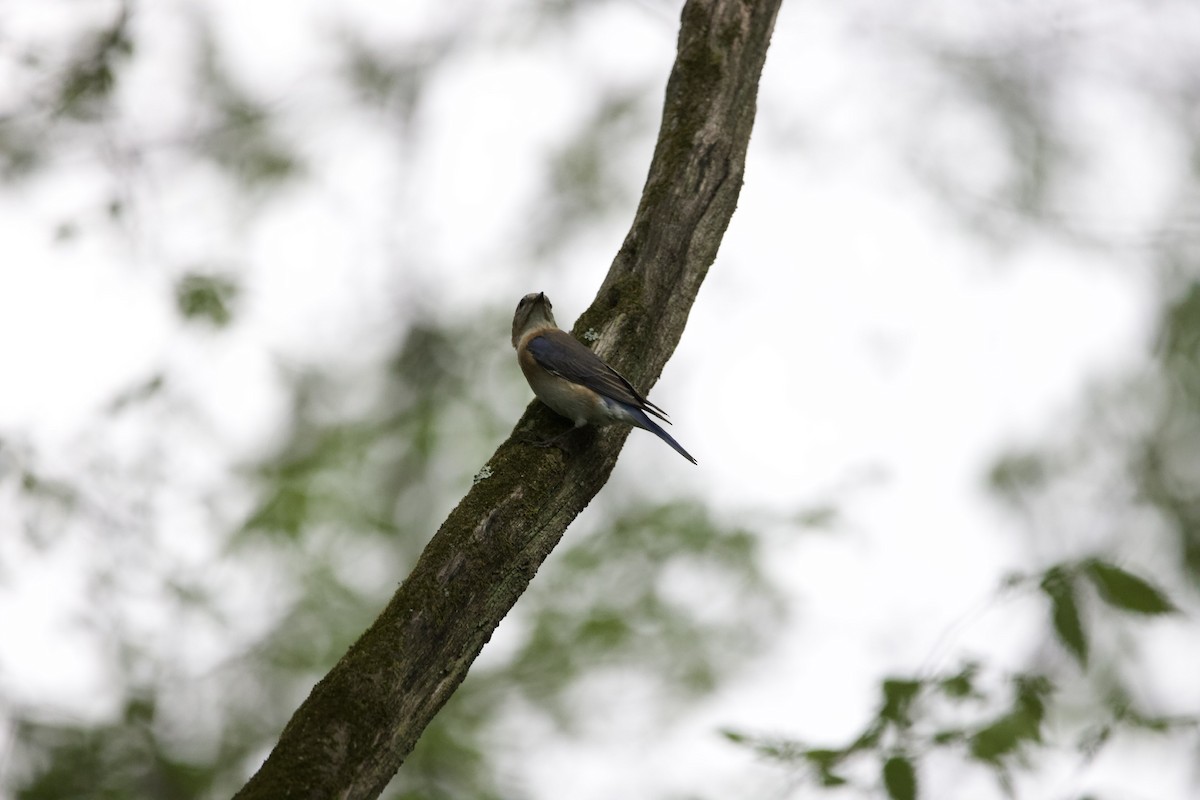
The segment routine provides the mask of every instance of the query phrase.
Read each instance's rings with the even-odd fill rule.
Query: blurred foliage
[[[719,523],[697,504],[676,502],[663,505],[634,505],[580,539],[576,529],[552,556],[502,627],[518,630],[499,662],[483,659],[431,724],[389,790],[388,797],[520,797],[518,786],[502,789],[504,772],[490,764],[483,748],[492,757],[505,751],[526,752],[520,744],[497,741],[495,731],[532,713],[544,715],[566,736],[588,728],[589,684],[618,673],[625,688],[644,680],[660,713],[670,715],[681,701],[707,694],[738,665],[761,649],[783,610],[781,594],[761,572],[760,542],[748,531]],[[608,697],[609,706],[621,704],[621,697]]]
[[[158,422],[196,419],[170,363],[117,392],[103,409],[108,427],[77,446],[81,468],[63,479],[30,448],[4,442],[0,482],[19,488],[22,514],[48,547],[49,515],[60,532],[93,529],[105,542],[106,557],[95,563],[88,629],[96,636],[113,683],[110,709],[84,721],[58,709],[10,704],[11,761],[0,775],[13,797],[198,798],[230,796],[262,757],[305,693],[372,620],[495,441],[513,422],[497,412],[528,396],[506,353],[496,354],[495,331],[508,329],[508,303],[500,310],[457,320],[411,306],[389,333],[395,340],[377,356],[345,363],[280,365],[290,403],[271,451],[242,464],[228,490],[239,502],[213,499],[204,526],[219,538],[209,554],[181,569],[159,555],[153,528],[165,518],[158,504],[172,495],[170,468],[178,456],[162,452],[153,432]],[[569,733],[585,722],[588,686],[613,674],[651,686],[661,715],[709,692],[758,649],[783,612],[782,597],[761,569],[760,543],[751,530],[722,523],[697,501],[638,502],[632,492],[590,531],[573,529],[506,623],[513,646],[483,659],[427,731],[386,795],[395,798],[517,797],[523,792],[501,763],[524,745],[499,733],[534,715]],[[280,101],[261,98],[230,66],[213,25],[197,12],[182,57],[194,90],[188,128],[146,135],[118,124],[127,70],[138,53],[136,5],[119,5],[66,55],[49,51],[31,67],[29,86],[56,75],[54,94],[32,89],[0,116],[4,175],[32,179],[68,157],[96,159],[112,169],[115,186],[101,219],[114,224],[137,219],[134,183],[147,159],[169,153],[171,166],[211,163],[228,182],[232,197],[270,198],[308,175],[279,118]],[[576,131],[548,158],[535,250],[553,251],[632,199],[605,165],[652,125],[655,100],[640,89],[603,92]],[[365,108],[388,111],[382,124],[410,128],[429,84],[468,31],[452,29],[407,48],[381,45],[375,33],[341,27],[332,36],[341,54],[338,76]],[[175,270],[172,299],[180,319],[240,335],[242,279],[204,265],[222,262],[218,255]],[[173,639],[141,640],[137,620],[144,598],[154,598],[173,629],[224,640],[217,664],[173,651]],[[110,458],[109,450],[131,450],[121,426],[143,422],[145,459]],[[70,218],[57,226],[58,241],[75,241],[94,232]],[[266,620],[244,614],[245,593],[272,599]],[[511,398],[473,392],[482,375],[490,386],[512,385]],[[248,226],[259,209],[238,204]],[[572,10],[562,7],[554,24],[568,25]]]
[[[1110,686],[1106,695],[1081,709],[1071,691],[1080,678],[1076,669],[1063,661],[1049,671],[1021,671],[1003,674],[980,663],[967,662],[950,671],[882,679],[877,710],[859,733],[842,746],[820,746],[786,737],[760,735],[734,729],[723,731],[728,740],[786,768],[804,784],[829,789],[851,786],[877,796],[879,787],[892,800],[920,798],[920,765],[936,753],[947,753],[989,771],[1007,796],[1016,796],[1015,772],[1035,773],[1046,751],[1072,750],[1081,762],[1091,761],[1116,734],[1200,733],[1200,715],[1162,715],[1140,710],[1120,683]],[[1169,613],[1174,607],[1162,592],[1143,578],[1102,560],[1090,559],[1074,564],[1057,564],[1036,575],[1017,577],[1005,583],[1005,592],[1020,587],[1036,587],[1049,599],[1053,628],[1082,671],[1088,671],[1088,639],[1077,604],[1077,582],[1090,580],[1108,611],[1155,615]],[[1090,617],[1099,622],[1106,616],[1097,612]],[[1110,664],[1118,655],[1107,653]]]
[[[374,45],[358,32],[348,30],[341,33],[344,64],[342,68],[346,79],[364,104],[396,114],[405,129],[411,126],[428,82],[441,62],[449,56],[455,43],[453,36],[434,37],[419,43],[411,43],[403,49],[385,49]]]
[[[210,788],[211,770],[177,761],[162,751],[152,728],[153,706],[131,700],[121,721],[88,729],[73,725],[38,724],[23,720],[15,731],[23,746],[45,758],[45,767],[21,789],[19,796],[28,800],[57,800],[68,797],[119,798],[180,798],[200,796]]]
[[[18,91],[31,87],[13,108],[0,108],[0,173],[7,182],[31,176],[45,164],[47,156],[61,139],[59,133],[76,125],[93,125],[101,121],[110,111],[120,68],[131,57],[134,47],[130,29],[130,7],[121,4],[110,23],[83,34],[57,63],[45,63],[48,55],[33,48],[17,56],[20,69],[33,77],[27,82],[16,83],[9,89]]]
[[[995,190],[992,201],[1032,222],[1040,222],[1047,217],[1054,179],[1062,169],[1071,152],[1059,130],[1052,72],[1063,67],[1057,62],[1061,54],[1053,48],[1040,49],[1036,43],[999,41],[986,47],[967,50],[951,49],[939,51],[940,65],[945,74],[956,80],[962,97],[969,100],[977,111],[989,117],[990,127],[1001,133],[1008,167],[1007,174]],[[995,221],[995,216],[981,215],[973,221],[984,224]]]
[[[1180,281],[1176,275],[1165,296],[1155,351],[1160,371],[1160,388],[1155,420],[1131,452],[1129,471],[1136,487],[1164,518],[1175,536],[1185,569],[1193,582],[1200,583],[1200,474],[1195,456],[1200,450],[1200,261],[1196,252],[1186,264],[1191,277]],[[1200,184],[1200,164],[1195,164],[1193,178]]]
[[[275,184],[297,175],[302,165],[298,156],[277,131],[272,110],[242,87],[226,67],[211,33],[205,32],[202,37],[201,57],[196,69],[200,99],[209,116],[207,125],[194,140],[195,152],[217,164],[239,183],[241,188],[273,188]]]
[[[259,564],[265,586],[276,582],[288,598],[268,627],[244,652],[199,676],[185,665],[155,662],[156,679],[127,686],[129,713],[91,725],[57,720],[34,708],[13,711],[16,798],[73,796],[202,798],[231,794],[310,687],[371,622],[469,476],[466,466],[480,462],[495,431],[506,426],[486,400],[464,390],[494,356],[483,341],[495,327],[413,321],[379,371],[360,377],[303,371],[292,374],[294,405],[277,451],[244,468],[257,496],[227,547],[244,565]],[[615,671],[653,685],[663,714],[683,700],[712,691],[739,663],[759,649],[784,608],[761,568],[760,541],[748,530],[724,525],[696,502],[625,504],[589,534],[577,529],[545,566],[507,623],[519,631],[509,654],[480,663],[435,721],[385,796],[394,798],[519,797],[520,787],[505,788],[499,760],[521,745],[497,740],[496,731],[533,712],[569,731],[580,725],[580,693],[593,678]],[[220,622],[237,611],[219,600],[220,582],[179,583],[179,601]],[[113,399],[113,413],[160,397],[165,379],[156,374]],[[133,665],[155,659],[150,653],[133,653]],[[30,491],[52,491],[29,476]],[[452,476],[435,485],[430,475]],[[127,679],[143,671],[132,665]]]
[[[1013,588],[1034,582],[1050,603],[1052,630],[1083,669],[1087,668],[1090,649],[1090,636],[1081,611],[1080,599],[1086,582],[1091,584],[1098,599],[1113,610],[1150,617],[1175,613],[1177,609],[1164,592],[1149,581],[1121,567],[1098,558],[1090,558],[1074,563],[1059,563],[1033,577],[1011,576],[1007,585]]]
[[[531,229],[538,233],[533,245],[534,252],[544,258],[552,255],[575,234],[596,228],[617,211],[625,212],[637,204],[636,186],[625,185],[622,181],[625,171],[613,168],[613,156],[626,151],[629,142],[645,140],[655,120],[658,98],[651,96],[645,86],[624,89],[615,89],[597,99],[591,113],[578,127],[577,132],[564,147],[549,155],[544,201],[540,206],[541,219]]]
[[[471,324],[439,326],[431,321],[411,320],[394,354],[371,375],[337,375],[305,370],[293,376],[291,424],[279,453],[250,468],[251,477],[262,489],[261,498],[244,523],[238,540],[267,536],[300,539],[334,527],[361,535],[381,535],[413,557],[425,541],[406,542],[406,531],[430,535],[455,490],[433,491],[429,474],[443,468],[449,453],[472,465],[487,454],[483,444],[505,425],[487,400],[466,390],[471,377],[484,371],[496,355],[487,343],[495,329]],[[466,476],[461,467],[456,479]]]
[[[7,489],[17,502],[24,504],[20,518],[23,537],[35,552],[44,551],[56,538],[69,519],[80,512],[83,505],[80,491],[72,482],[48,471],[27,443],[15,438],[0,439],[0,487]],[[6,577],[11,566],[0,559],[0,581]]]
[[[198,798],[229,796],[264,755],[297,703],[375,615],[489,448],[510,426],[499,401],[468,390],[483,375],[512,398],[528,396],[507,360],[503,380],[495,379],[494,331],[507,329],[508,303],[464,321],[410,307],[399,314],[386,353],[365,363],[281,367],[291,400],[275,448],[242,465],[225,503],[205,498],[203,530],[217,541],[215,552],[178,566],[159,553],[175,531],[155,532],[174,502],[165,420],[197,421],[169,364],[118,392],[101,411],[113,434],[85,439],[65,465],[46,457],[19,435],[0,438],[0,484],[34,553],[46,553],[73,534],[87,547],[89,614],[79,625],[98,641],[115,700],[93,719],[3,699],[11,743],[0,783],[13,797]],[[1178,173],[1178,203],[1149,225],[1148,270],[1159,289],[1152,368],[1097,390],[1080,422],[1000,456],[990,470],[990,487],[1047,550],[1084,538],[1087,554],[1052,552],[1042,567],[1007,584],[1041,600],[1047,639],[1067,655],[1057,663],[1007,671],[971,661],[947,671],[882,679],[875,712],[859,733],[837,748],[731,730],[727,738],[825,788],[852,787],[898,800],[921,796],[931,755],[948,753],[990,772],[1005,788],[1060,744],[1087,761],[1121,734],[1194,732],[1196,709],[1148,709],[1134,699],[1139,673],[1123,669],[1134,646],[1112,644],[1111,630],[1147,624],[1188,603],[1176,590],[1200,579],[1200,262],[1195,211],[1200,171],[1195,130],[1194,48],[1179,48],[1171,69],[1153,70],[1131,46],[1116,59],[1085,28],[1063,27],[1053,4],[1020,25],[1005,17],[976,39],[952,25],[925,32],[927,16],[904,9],[878,26],[914,44],[924,68],[909,75],[934,99],[887,133],[955,218],[989,240],[1006,245],[1032,234],[1109,248],[1127,247],[1065,214],[1063,200],[1086,159],[1068,99],[1073,82],[1110,79],[1172,113],[1192,148]],[[386,796],[397,798],[521,797],[524,789],[512,761],[528,744],[510,732],[534,720],[567,737],[586,728],[593,688],[613,675],[642,686],[666,715],[714,689],[763,646],[784,613],[780,591],[765,576],[760,537],[746,526],[729,525],[697,500],[627,501],[586,530],[572,529],[500,631],[508,639],[488,651],[425,734]],[[136,23],[144,5],[113,2],[106,17],[48,41],[2,41],[8,83],[0,112],[0,179],[14,196],[35,182],[99,163],[112,174],[97,217],[137,238],[135,194],[149,159],[168,153],[167,178],[197,163],[214,166],[237,210],[233,236],[243,246],[256,219],[238,200],[275,197],[311,177],[300,132],[281,119],[293,97],[267,97],[244,80],[203,11],[196,11],[180,57],[191,88],[186,121],[150,134],[122,119],[128,73],[147,48]],[[655,125],[658,100],[645,85],[599,86],[573,130],[550,148],[524,254],[533,263],[554,259],[637,198],[617,164]],[[596,3],[533,3],[492,30],[458,18],[417,41],[393,41],[379,32],[332,26],[334,77],[396,137],[408,134],[434,84],[464,51],[510,37],[557,36]],[[195,266],[224,261],[201,259],[153,264],[171,276],[175,310],[182,319],[238,333],[242,281]],[[173,631],[196,630],[221,642],[216,664],[146,639],[132,609],[150,599]],[[1150,580],[1113,554],[1123,542],[1166,535],[1179,555]],[[974,150],[937,146],[945,110],[977,114],[987,134]],[[799,515],[800,526],[838,527],[841,510],[823,503]],[[135,415],[149,432],[145,458],[134,458],[121,426]],[[95,231],[70,218],[55,224],[54,239],[74,243]],[[246,593],[275,601],[265,620],[246,620]],[[1069,735],[1049,735],[1055,717],[1069,718]],[[421,260],[417,246],[394,257],[398,265]],[[1155,8],[1165,18],[1183,6],[1176,0]],[[0,580],[21,566],[0,562]]]
[[[84,121],[95,121],[104,115],[116,82],[116,72],[121,62],[127,59],[133,53],[133,42],[129,31],[130,11],[128,5],[122,5],[114,21],[94,34],[76,50],[77,55],[66,67],[59,92],[59,108],[61,112]]]
[[[192,273],[186,275],[177,283],[175,295],[177,308],[183,318],[191,320],[204,320],[219,328],[227,326],[233,317],[232,303],[237,299],[238,285],[229,277],[205,275]]]
[[[749,530],[724,528],[698,502],[678,503],[621,511],[609,528],[569,545],[549,562],[551,567],[522,600],[522,608],[533,620],[513,663],[515,678],[529,703],[552,712],[563,725],[571,722],[565,694],[581,674],[619,666],[644,669],[660,681],[653,694],[663,701],[689,698],[712,690],[729,667],[758,649],[783,612],[782,598],[762,574],[759,538]]]
[[[1200,741],[1200,710],[1151,690],[1157,665],[1138,658],[1142,636],[1167,617],[1194,637],[1194,622],[1177,609],[1195,607],[1194,589],[1200,577],[1200,245],[1195,202],[1200,195],[1200,161],[1173,171],[1178,201],[1151,223],[1131,258],[1159,290],[1150,367],[1126,365],[1086,388],[1077,418],[1000,454],[987,472],[987,487],[1026,529],[1031,547],[1046,567],[1008,578],[1002,590],[1041,598],[1047,638],[1058,642],[1066,660],[1041,651],[1027,657],[1029,669],[1005,670],[971,660],[950,671],[888,677],[880,681],[878,709],[847,743],[831,746],[730,728],[725,737],[796,776],[799,796],[821,789],[836,795],[920,798],[930,768],[947,771],[947,760],[977,765],[1009,796],[1026,796],[1017,778],[1035,776],[1052,758],[1072,760],[1077,773],[1115,742],[1171,737],[1192,752]],[[1079,190],[1093,146],[1071,112],[1096,85],[1136,96],[1147,108],[1197,111],[1194,79],[1182,77],[1194,66],[1197,27],[1163,20],[1195,17],[1181,2],[1160,5],[1160,51],[1143,59],[1089,34],[1090,18],[1066,16],[1058,5],[997,16],[992,30],[950,25],[936,31],[909,25],[915,49],[936,65],[927,123],[912,128],[906,147],[914,168],[956,219],[991,243],[1007,247],[1040,239],[1130,256],[1129,239],[1076,215],[1067,198]],[[971,131],[982,167],[962,162],[965,149],[938,150],[941,119]],[[1196,153],[1194,130],[1181,127],[1178,132]],[[1138,560],[1139,568],[1126,567],[1127,554]],[[1178,558],[1163,557],[1171,544]]]

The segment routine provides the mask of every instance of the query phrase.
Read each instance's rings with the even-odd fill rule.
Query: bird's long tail
[[[681,455],[693,464],[698,463],[675,439],[645,413],[639,409],[624,406],[624,410],[632,417],[631,421],[635,425],[653,433],[662,439]]]

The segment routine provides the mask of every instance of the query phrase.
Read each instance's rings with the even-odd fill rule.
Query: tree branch
[[[587,445],[569,456],[556,449],[535,449],[522,441],[534,430],[562,428],[552,413],[535,400],[488,464],[492,475],[476,484],[444,522],[382,614],[320,682],[290,720],[269,758],[239,793],[237,798],[375,798],[384,790],[430,720],[460,684],[474,659],[569,525],[608,480],[629,429],[611,428],[580,435]],[[734,211],[741,186],[758,84],[780,0],[688,0],[683,9],[677,56],[667,88],[661,128],[636,218],[594,301],[574,326],[577,335],[590,330],[599,335],[595,349],[645,391],[655,382],[680,339],[689,312]]]

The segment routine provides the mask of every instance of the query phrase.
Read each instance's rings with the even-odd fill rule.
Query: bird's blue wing
[[[592,351],[566,332],[555,329],[542,332],[528,343],[527,349],[539,365],[551,373],[567,380],[587,387],[606,397],[637,409],[646,411],[665,421],[665,413],[649,401],[634,388],[631,383]]]

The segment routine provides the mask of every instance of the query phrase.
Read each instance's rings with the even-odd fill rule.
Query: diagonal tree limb
[[[269,758],[236,796],[240,798],[377,798],[403,762],[427,724],[455,690],[496,626],[512,607],[571,522],[606,483],[629,430],[616,427],[581,436],[586,446],[571,454],[524,445],[523,434],[562,425],[536,400],[489,462],[490,476],[477,483],[446,519],[382,614],[313,690],[288,723]],[[680,339],[689,312],[734,211],[741,186],[759,79],[780,0],[687,0],[682,13],[677,57],[668,83],[661,127],[641,201],[631,229],[593,303],[577,322],[574,331],[599,334],[595,349],[644,391],[652,386]]]

